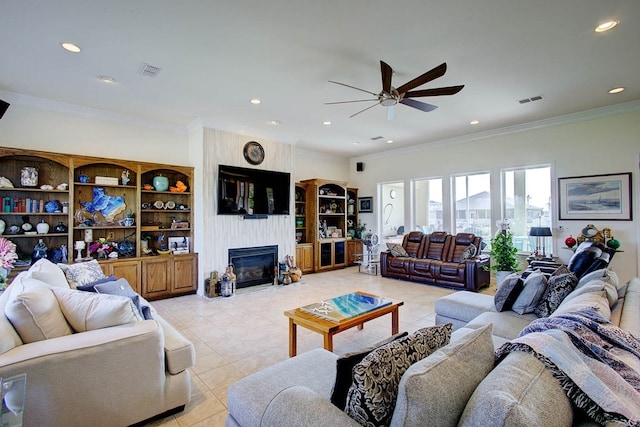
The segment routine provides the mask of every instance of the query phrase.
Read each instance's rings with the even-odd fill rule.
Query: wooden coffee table
[[[364,323],[382,316],[391,313],[391,331],[392,335],[398,333],[399,323],[399,307],[403,305],[403,301],[392,301],[390,305],[384,306],[365,313],[361,315],[338,322],[327,320],[303,311],[299,308],[291,310],[285,311],[284,315],[289,318],[289,356],[292,357],[297,354],[297,326],[299,325],[313,331],[323,335],[324,339],[324,348],[329,351],[333,351],[333,336],[336,334],[357,326],[360,330],[364,328]],[[363,292],[357,292],[357,293],[370,296],[376,296]]]

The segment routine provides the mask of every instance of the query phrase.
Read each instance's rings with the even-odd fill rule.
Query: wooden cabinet
[[[342,238],[334,238],[332,239],[324,239],[318,242],[318,250],[316,270],[325,270],[337,268],[341,268],[346,266],[346,239]]]
[[[347,265],[354,265],[358,259],[357,255],[363,255],[363,247],[362,240],[358,239],[351,239],[347,241]]]
[[[314,271],[313,258],[314,252],[313,243],[300,243],[296,245],[296,266],[300,268],[303,273],[309,273]]]
[[[309,242],[310,238],[308,234],[307,219],[306,215],[307,211],[306,200],[306,185],[301,183],[295,183],[295,232],[296,244]]]
[[[91,253],[86,249],[82,250],[82,258],[98,258],[105,273],[126,278],[134,289],[150,300],[195,292],[197,288],[197,254],[193,253],[193,192],[193,168],[188,167],[0,147],[0,175],[9,179],[13,185],[0,187],[0,196],[3,202],[0,219],[7,225],[3,235],[15,243],[20,260],[13,268],[12,275],[28,268],[35,244],[41,239],[57,257],[66,246],[69,262],[74,262],[78,256],[73,242],[85,242],[86,247],[102,238],[115,248],[118,258],[102,258],[97,252]],[[37,224],[44,221],[49,225],[49,232],[42,234],[34,234],[20,228],[25,221],[32,223],[34,232]],[[166,177],[169,188],[153,188],[159,176]]]
[[[2,236],[15,243],[17,255],[21,258],[13,265],[12,276],[29,267],[34,247],[41,238],[51,252],[55,251],[55,255],[60,256],[65,249],[68,257],[73,257],[69,228],[71,217],[69,210],[70,194],[69,186],[70,178],[70,160],[67,156],[50,153],[0,147],[0,175],[8,180],[0,189],[0,197],[2,204],[0,210],[0,224],[4,225]],[[49,225],[47,233],[37,234],[37,224],[43,222]]]

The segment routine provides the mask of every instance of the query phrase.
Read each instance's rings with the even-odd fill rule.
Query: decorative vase
[[[35,226],[38,234],[46,234],[48,233],[50,228],[49,224],[43,220]]]
[[[565,245],[569,248],[570,248],[574,247],[577,243],[576,239],[571,236],[571,235],[565,239]]]
[[[47,246],[42,239],[39,239],[39,241],[35,246],[33,251],[31,264],[33,264],[40,259],[45,258],[47,258],[47,252],[48,248]]]
[[[23,167],[21,170],[21,185],[24,187],[38,187],[38,170],[34,167]]]
[[[61,222],[59,222],[54,228],[54,232],[57,233],[67,233],[68,231],[68,227]]]
[[[607,241],[606,245],[610,248],[616,250],[621,246],[620,241],[616,240],[618,239],[611,238],[611,239]]]
[[[153,186],[156,191],[167,191],[169,187],[169,179],[164,176],[160,175],[154,177],[153,180]]]
[[[83,183],[87,183],[89,182],[89,178],[88,175],[84,174],[82,174],[77,178],[79,178],[79,182]]]

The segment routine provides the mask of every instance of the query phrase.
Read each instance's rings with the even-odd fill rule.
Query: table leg
[[[333,352],[333,334],[329,332],[329,333],[324,334],[324,348],[329,351],[332,352]]]
[[[392,335],[394,335],[398,333],[399,327],[399,310],[397,306],[391,313],[392,317]]]
[[[358,330],[362,330],[364,326],[364,323],[362,323],[358,325],[357,328]]]
[[[289,319],[289,356],[292,357],[296,356],[297,352],[297,326],[294,322],[293,319]]]

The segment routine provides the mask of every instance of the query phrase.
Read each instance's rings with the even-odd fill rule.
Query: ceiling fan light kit
[[[421,90],[412,90],[446,74],[447,66],[445,62],[397,88],[392,87],[393,69],[388,64],[381,60],[380,62],[382,85],[382,90],[378,93],[373,92],[343,83],[331,80],[328,82],[348,87],[374,96],[376,98],[349,101],[327,102],[326,105],[360,102],[375,102],[374,104],[361,110],[350,116],[351,118],[364,112],[374,107],[379,104],[387,108],[387,119],[391,121],[394,117],[393,107],[399,103],[425,112],[429,112],[435,110],[437,106],[413,99],[412,98],[453,95],[461,91],[464,85],[452,86]]]

